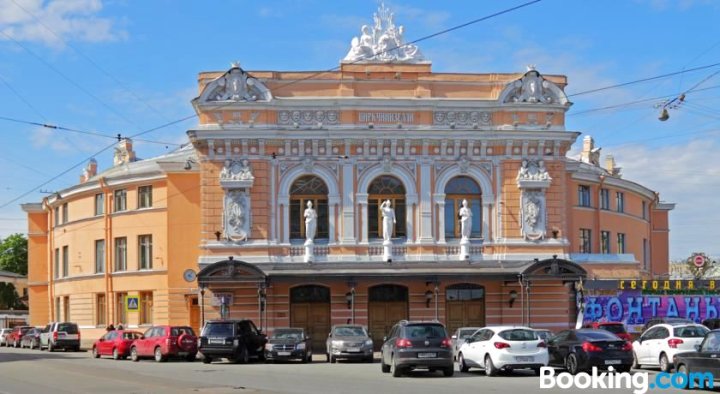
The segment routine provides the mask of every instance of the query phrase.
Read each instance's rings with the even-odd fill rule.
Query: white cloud
[[[53,0],[46,2],[39,0],[0,0],[0,23],[1,29],[0,40],[7,40],[7,36],[21,42],[37,42],[51,47],[62,48],[68,41],[103,42],[126,39],[127,33],[117,28],[112,19],[98,16],[103,7],[102,0]]]

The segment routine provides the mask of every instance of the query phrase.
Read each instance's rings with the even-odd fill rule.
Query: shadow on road
[[[4,362],[27,361],[46,359],[68,359],[67,354],[63,355],[59,354],[45,352],[41,352],[36,350],[24,350],[26,351],[11,352],[0,352],[0,363]],[[80,357],[86,357],[85,352],[79,352],[74,354],[76,354]]]

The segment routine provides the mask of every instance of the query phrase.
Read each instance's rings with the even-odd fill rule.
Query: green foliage
[[[0,270],[8,271],[23,275],[27,275],[28,265],[28,242],[24,235],[18,233],[9,236],[0,242]]]
[[[0,310],[5,309],[25,309],[25,307],[20,300],[19,296],[13,284],[11,283],[0,283]]]

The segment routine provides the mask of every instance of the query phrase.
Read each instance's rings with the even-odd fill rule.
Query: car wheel
[[[326,353],[326,362],[328,362],[329,364],[330,360],[330,354],[328,353]]]
[[[203,363],[206,364],[210,364],[212,362],[212,358],[205,356],[204,356],[202,360]]]
[[[444,369],[443,370],[443,375],[446,377],[450,377],[454,375],[454,368],[455,367],[451,366]]]
[[[695,386],[694,382],[691,382],[691,380],[688,368],[683,364],[680,364],[677,369],[678,374],[683,374],[686,378],[682,381],[686,384],[685,385],[682,389],[694,388]]]
[[[185,359],[188,362],[194,362],[196,360],[197,354],[195,353],[190,353],[192,354],[188,354]]]
[[[94,346],[92,349],[92,357],[95,358],[99,358],[100,356],[100,354],[98,352],[96,347]]]
[[[16,339],[13,344],[14,349],[15,348],[18,348],[18,346],[19,348],[18,343]]]
[[[120,358],[121,358],[117,349],[118,348],[114,348],[113,351],[112,356],[114,360],[120,360]]]
[[[381,371],[384,373],[389,373],[390,371],[390,366],[386,364],[385,365],[383,353],[382,355],[382,352],[380,357],[381,363]]]
[[[638,360],[636,352],[633,351],[633,358],[632,369],[639,369],[640,367],[640,363],[639,365]]]
[[[659,362],[660,370],[663,372],[669,372],[673,368],[670,364],[666,354],[662,353],[660,356]]]
[[[464,356],[462,353],[459,353],[457,357],[458,363],[458,368],[460,372],[467,372],[469,369],[465,361]]]
[[[50,341],[48,344],[48,352],[52,352],[54,351],[54,347],[52,343]]]
[[[390,365],[390,373],[391,373],[393,377],[401,377],[402,375],[402,370],[398,367],[394,358],[394,356],[391,360]]]
[[[162,351],[162,350],[159,346],[155,348],[154,353],[154,358],[156,362],[163,362],[167,359],[163,356]]]
[[[307,357],[307,361],[308,363],[312,363],[312,353],[309,353]]]
[[[498,368],[495,367],[490,356],[486,355],[484,362],[485,372],[486,376],[496,376],[499,372]]]
[[[571,354],[567,356],[565,363],[565,367],[568,372],[572,375],[576,375],[578,372],[578,364],[577,357],[575,354]]]
[[[535,376],[540,376],[541,374],[541,369],[539,368],[534,368],[532,369]]]
[[[236,355],[235,362],[239,363],[246,364],[250,361],[249,360],[248,350],[246,346],[242,346],[240,349],[240,352]]]
[[[139,360],[139,356],[137,350],[137,348],[133,346],[130,351],[130,356],[132,361],[134,362],[138,362]]]
[[[332,363],[337,363],[337,358],[335,357],[331,354],[330,356],[329,354],[329,362]]]
[[[308,362],[309,358],[307,354],[303,354],[305,355],[302,355],[301,362],[302,363],[304,364]]]

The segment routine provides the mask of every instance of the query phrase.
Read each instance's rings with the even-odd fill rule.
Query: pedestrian
[[[117,327],[117,330],[124,330],[124,327],[122,323],[119,323]]]
[[[110,332],[111,331],[115,330],[115,328],[113,324],[109,324],[106,328],[106,331]]]

